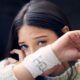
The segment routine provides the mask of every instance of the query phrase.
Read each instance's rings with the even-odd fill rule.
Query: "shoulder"
[[[17,79],[14,74],[13,69],[13,68],[15,65],[16,64],[11,64],[5,67],[5,68],[0,71],[0,80],[17,80]]]
[[[5,65],[7,61],[7,59],[3,59],[5,60],[0,61],[0,70],[5,67]]]

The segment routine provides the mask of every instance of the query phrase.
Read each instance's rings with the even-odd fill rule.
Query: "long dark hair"
[[[17,33],[15,29],[16,26],[15,25],[16,22],[19,21],[21,22],[19,22],[20,24],[18,26],[22,24],[22,20],[24,15],[28,9],[29,3],[28,3],[24,5],[18,13],[14,20],[13,21],[9,34],[8,42],[6,47],[5,56],[5,57],[9,57],[10,53],[11,50],[14,49],[19,49],[18,40]]]
[[[6,54],[7,58],[9,56],[9,52],[13,49],[16,48],[14,49],[19,49],[18,41],[17,30],[19,30],[22,26],[24,24],[30,25],[34,25],[36,27],[42,28],[49,29],[55,32],[59,37],[63,35],[64,33],[60,30],[65,26],[69,26],[70,29],[70,25],[69,22],[67,18],[64,14],[60,8],[59,8],[53,3],[49,0],[32,0],[32,1],[26,4],[23,7],[19,12],[15,19],[14,19],[10,32],[8,43],[6,50]]]
[[[35,0],[32,0],[32,1],[26,4],[23,7],[19,12],[15,19],[14,19],[10,32],[8,43],[6,50],[6,53],[9,53],[12,49],[17,48],[17,49],[19,48],[18,41],[17,31],[16,30],[20,29],[24,23],[25,22],[27,23],[25,24],[37,26],[41,28],[44,28],[49,29],[53,31],[55,31],[55,32],[59,37],[63,35],[64,34],[61,30],[65,25],[68,26],[70,26],[69,22],[65,15],[64,14],[61,9],[58,8],[55,4],[48,0],[37,0],[39,1]]]

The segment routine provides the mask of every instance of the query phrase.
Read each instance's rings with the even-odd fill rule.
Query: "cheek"
[[[30,50],[26,50],[24,51],[27,57],[29,55],[32,54]]]
[[[52,43],[58,39],[58,37],[56,36],[51,36],[48,41],[50,43]]]
[[[27,56],[31,54],[32,54],[40,48],[36,45],[33,46],[24,51],[26,55]]]

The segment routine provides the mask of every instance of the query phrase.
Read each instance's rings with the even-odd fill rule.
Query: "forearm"
[[[9,79],[14,80],[32,80],[36,78],[36,77],[40,75],[47,70],[53,67],[59,63],[58,59],[56,58],[55,53],[54,55],[49,45],[48,47],[45,47],[40,49],[33,54],[32,54],[24,59],[25,60],[21,62],[23,63],[16,64],[15,66],[11,66],[10,68],[12,69],[10,69],[9,70],[9,66],[5,67],[5,69],[3,69],[0,73],[0,79],[3,80]],[[5,75],[6,76],[1,76],[1,75]],[[44,55],[43,53],[44,51]]]
[[[24,61],[13,68],[14,73],[17,79],[19,80],[33,80],[33,78],[35,78],[48,70],[58,64],[60,64],[60,63],[52,51],[50,47],[51,46],[47,46],[47,47],[42,48],[33,54],[32,54],[24,59]],[[43,53],[44,51],[44,55]],[[25,76],[25,79],[24,78]]]
[[[14,74],[13,69],[13,68],[15,65],[16,64],[13,64],[9,65],[4,68],[0,70],[0,80],[17,80],[17,79]]]
[[[32,76],[27,69],[26,70],[24,66],[21,65],[23,64],[17,64],[19,65],[13,64],[11,64],[9,65],[4,68],[0,70],[0,80],[34,80],[32,77]]]
[[[64,35],[60,38],[54,43],[53,43],[52,47],[52,51],[49,51],[51,52],[48,51],[48,47],[47,50],[45,47],[44,51],[45,50],[44,52],[39,53],[36,53],[36,55],[35,54],[33,55],[34,58],[33,60],[31,56],[31,60],[29,57],[30,60],[27,59],[25,62],[25,63],[24,67],[20,69],[24,69],[21,71],[27,70],[25,71],[29,70],[29,71],[29,72],[26,73],[27,74],[26,77],[28,74],[29,77],[31,77],[31,76],[29,76],[30,74],[29,73],[30,72],[31,74],[33,77],[37,77],[38,76],[42,74],[42,72],[44,72],[49,69],[53,67],[58,64],[59,64],[59,61],[56,59],[54,58],[57,56],[58,59],[62,62],[69,61],[73,61],[79,58],[80,58],[80,44],[79,46],[80,40],[80,31],[74,31],[70,32]],[[44,61],[47,65],[44,69],[44,71],[43,69],[40,65],[39,63],[44,63]],[[28,64],[25,64],[27,63],[27,62],[31,64],[29,65],[34,64],[36,65],[32,65],[34,70],[32,70],[32,72],[31,71],[31,69],[30,69]],[[40,71],[42,71],[40,73],[36,73],[36,76],[33,74],[32,74],[33,73],[37,72],[36,69],[36,68]],[[36,59],[37,60],[37,62],[36,60],[37,64],[33,63]],[[38,59],[39,55],[41,57],[42,58]],[[16,74],[17,76],[15,77],[19,77],[16,72]],[[49,52],[49,53],[46,53],[45,52],[46,51]],[[36,57],[37,54],[37,57],[36,58],[34,57],[35,55]],[[51,56],[49,56],[52,55],[53,58],[51,58]],[[48,65],[49,62],[50,65]],[[44,53],[46,54],[45,56]],[[33,72],[34,71],[35,69],[35,72]],[[50,52],[52,53],[50,54]],[[54,55],[54,51],[55,53]],[[55,54],[56,54],[56,55],[55,57]],[[17,67],[16,69],[18,69]],[[28,62],[29,61],[31,62]],[[46,61],[48,62],[45,62]],[[26,68],[25,66],[26,65]],[[39,70],[40,69],[42,70]]]
[[[29,71],[20,63],[21,64],[19,64],[13,68],[13,71],[15,75],[18,80],[34,80],[34,79]]]

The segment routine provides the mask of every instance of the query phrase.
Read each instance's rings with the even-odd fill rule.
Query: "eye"
[[[19,47],[23,50],[28,49],[28,46],[24,44]]]
[[[47,45],[47,41],[43,40],[42,41],[38,41],[37,45],[38,43],[38,46],[43,46]]]

